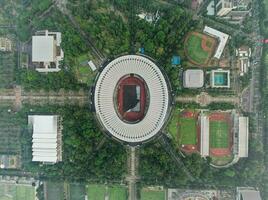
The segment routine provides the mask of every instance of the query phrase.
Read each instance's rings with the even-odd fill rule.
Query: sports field
[[[17,185],[8,184],[0,183],[0,200],[35,200],[35,188],[31,186],[27,186]]]
[[[197,141],[197,136],[196,119],[194,118],[180,118],[179,123],[179,128],[180,140],[183,145],[196,145]]]
[[[228,148],[229,144],[229,140],[228,142],[229,136],[229,130],[227,122],[223,121],[210,121],[210,147],[213,148]]]
[[[215,40],[206,35],[196,32],[190,32],[186,38],[185,43],[185,52],[187,56],[190,61],[191,62],[198,65],[203,65],[207,64],[213,52],[214,47],[216,43]]]
[[[160,191],[148,190],[142,189],[141,194],[141,200],[165,200],[165,193],[164,191]]]
[[[127,188],[123,186],[117,185],[109,186],[97,184],[89,184],[91,185],[87,185],[87,192],[88,200],[105,200],[105,197],[108,197],[109,200],[126,200],[127,198]]]

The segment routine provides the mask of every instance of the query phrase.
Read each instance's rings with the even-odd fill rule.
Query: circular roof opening
[[[135,55],[128,55],[119,57],[108,64],[99,75],[95,88],[94,100],[97,118],[103,127],[114,137],[122,141],[132,143],[139,143],[150,139],[160,131],[164,125],[168,115],[169,101],[169,93],[167,84],[164,76],[156,64],[147,58]]]

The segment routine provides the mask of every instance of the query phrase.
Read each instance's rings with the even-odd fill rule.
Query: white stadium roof
[[[248,157],[248,127],[248,117],[239,117],[239,143],[238,156],[241,157]]]
[[[122,141],[133,143],[142,142],[151,138],[159,132],[165,123],[168,111],[169,103],[169,93],[166,81],[162,73],[155,63],[145,57],[134,55],[126,55],[118,58],[109,63],[100,74],[95,87],[95,96],[94,98],[97,117],[105,129],[116,138]],[[145,116],[139,123],[127,123],[121,120],[118,116],[116,109],[115,110],[114,93],[118,82],[122,77],[131,73],[138,75],[145,81],[148,87],[149,95],[149,106]]]
[[[183,86],[186,88],[199,88],[203,87],[204,83],[204,74],[203,70],[197,69],[190,69],[185,71],[184,70],[183,79]]]

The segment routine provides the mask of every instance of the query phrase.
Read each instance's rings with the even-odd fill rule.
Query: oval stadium
[[[149,140],[160,133],[165,124],[169,114],[169,103],[170,99],[169,94],[169,87],[167,83],[166,78],[156,64],[146,57],[135,55],[125,55],[117,58],[105,66],[98,76],[95,87],[94,98],[94,103],[96,111],[96,115],[98,120],[107,133],[111,135],[115,138],[123,142],[132,143],[141,143]]]

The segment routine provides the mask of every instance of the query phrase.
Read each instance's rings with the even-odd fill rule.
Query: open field
[[[54,199],[60,200],[64,200],[64,186],[62,182],[47,182],[46,185],[47,189],[46,191],[47,199],[51,200]]]
[[[127,198],[127,188],[123,186],[116,185],[108,186],[104,185],[90,184],[91,185],[87,185],[87,192],[88,200],[105,200],[106,195],[108,198],[109,196],[109,200],[126,200]]]
[[[14,53],[1,53],[0,51],[0,88],[7,88],[11,87],[14,82],[14,69],[16,64],[15,62],[15,58]]]
[[[226,122],[222,121],[211,121],[210,124],[210,147],[213,148],[228,148],[229,144],[227,143],[229,143],[228,138],[229,140],[229,130],[228,125]]]
[[[176,108],[175,110],[174,108],[174,112],[173,112],[168,125],[168,131],[175,140],[177,141],[178,133],[178,122],[180,110]]]
[[[142,189],[141,194],[141,200],[165,200],[165,192],[163,191],[152,190],[148,190]]]
[[[21,134],[21,129],[20,127],[23,123],[21,118],[18,113],[14,113],[13,111],[9,112],[10,107],[8,106],[2,106],[1,104],[0,109],[0,153],[19,154],[21,150],[21,142],[20,138]]]
[[[79,81],[80,82],[89,85],[93,83],[95,78],[96,72],[93,72],[87,63],[89,60],[89,56],[86,54],[84,54],[80,56],[76,59],[76,67],[75,65],[76,76]]]
[[[179,129],[180,139],[182,144],[186,145],[190,144],[191,145],[195,145],[197,142],[197,132],[196,123],[196,119],[192,118],[180,118],[179,123]]]
[[[83,184],[72,184],[71,182],[70,187],[70,199],[73,200],[85,200],[85,185]]]
[[[8,184],[0,183],[0,199],[3,200],[35,200],[35,188],[31,186],[27,186],[17,185]]]
[[[214,47],[216,43],[214,39],[210,38],[210,37],[200,33],[196,32],[190,32],[186,38],[185,43],[185,52],[187,56],[190,61],[191,62],[198,65],[206,65],[208,62],[213,52]]]

